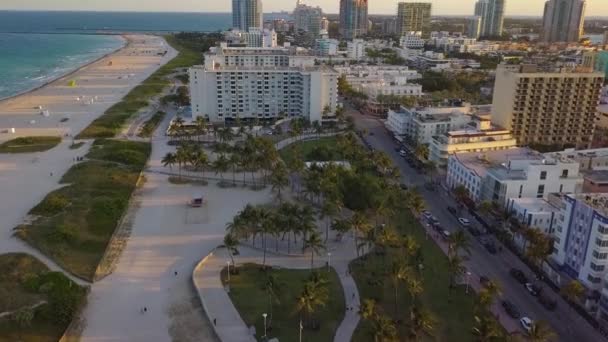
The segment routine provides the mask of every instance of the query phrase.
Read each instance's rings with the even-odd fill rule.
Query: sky
[[[0,9],[31,10],[76,10],[116,11],[205,12],[229,12],[231,8],[231,0],[102,0],[0,0]],[[472,15],[475,0],[419,0],[433,3],[433,15]],[[507,0],[506,15],[523,15],[542,16],[543,8],[545,0]],[[395,14],[398,0],[370,0],[369,12],[373,14]],[[608,0],[587,0],[587,16],[608,16]],[[283,10],[291,11],[295,5],[296,0],[263,0],[265,12],[279,11]],[[339,0],[302,0],[307,4],[321,6],[326,13],[338,13]]]

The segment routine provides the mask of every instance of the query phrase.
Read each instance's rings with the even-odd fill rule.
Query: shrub
[[[51,216],[57,214],[67,207],[70,203],[69,199],[65,196],[59,193],[51,193],[38,205],[33,209],[32,209],[31,213],[36,215]]]

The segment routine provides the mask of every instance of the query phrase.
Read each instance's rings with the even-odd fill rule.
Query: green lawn
[[[55,342],[60,338],[72,319],[75,312],[86,296],[86,289],[75,284],[62,274],[55,272],[49,272],[47,267],[38,260],[29,255],[20,253],[13,253],[0,255],[0,303],[0,312],[9,311],[15,311],[25,306],[30,306],[44,299],[47,303],[33,310],[34,316],[29,325],[20,325],[10,316],[0,319],[0,342],[18,341],[29,342]]]
[[[247,326],[255,325],[258,338],[261,342],[264,329],[264,324],[262,313],[268,313],[270,321],[270,312],[268,295],[265,286],[266,274],[261,270],[259,265],[246,264],[239,267],[239,275],[231,275],[230,286],[230,297]],[[272,338],[276,337],[282,342],[294,342],[298,341],[299,314],[295,311],[296,299],[301,292],[306,281],[311,274],[310,270],[269,269],[277,278],[280,288],[279,303],[274,304],[272,330],[268,331],[268,336]],[[321,323],[320,329],[316,331],[304,329],[302,342],[310,342],[333,341],[334,334],[345,314],[345,305],[343,291],[337,275],[334,271],[328,272],[324,269],[320,269],[322,273],[328,277],[329,285],[329,302],[315,315],[315,319]],[[222,273],[225,281],[226,268]]]
[[[401,234],[411,234],[421,246],[424,268],[422,272],[422,278],[424,290],[420,297],[421,305],[431,312],[436,322],[433,337],[425,337],[424,340],[433,341],[473,341],[472,329],[474,321],[474,295],[466,295],[463,287],[453,288],[450,296],[448,287],[449,281],[447,270],[447,257],[431,239],[427,240],[423,230],[409,212],[404,212],[399,214],[395,223]],[[395,316],[394,293],[391,280],[386,274],[392,261],[396,256],[392,253],[388,253],[385,258],[373,253],[364,258],[352,262],[351,267],[362,299],[368,298],[377,300],[384,310],[383,311],[394,319],[403,321],[399,326],[400,340],[407,340],[408,334],[409,309],[411,305],[411,299],[403,284],[399,291],[398,312]],[[371,340],[371,324],[363,320],[357,328],[353,341],[362,342]],[[381,284],[374,284],[377,279],[381,280]]]
[[[91,280],[98,264],[115,229],[119,220],[127,208],[129,199],[149,155],[150,147],[149,143],[106,140],[97,140],[86,158],[96,159],[75,165],[62,177],[61,182],[66,186],[50,193],[29,213],[38,216],[33,222],[17,227],[16,235],[52,258],[65,269],[82,278]]]
[[[55,136],[34,136],[30,137],[22,137],[10,140],[0,144],[0,153],[22,153],[41,152],[49,150],[58,145],[61,141],[61,137]]]
[[[299,149],[299,152],[302,156],[304,161],[324,161],[340,159],[340,154],[338,150],[336,137],[325,137],[320,139],[297,142],[279,151],[282,158],[288,165],[296,149]]]
[[[151,137],[154,132],[165,117],[166,113],[162,111],[159,111],[153,115],[150,119],[148,119],[141,129],[138,135],[140,137],[145,137],[143,138]]]

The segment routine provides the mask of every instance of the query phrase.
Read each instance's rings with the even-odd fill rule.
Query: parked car
[[[471,225],[468,229],[471,234],[472,235],[476,237],[477,237],[482,235],[482,232],[478,229],[472,226]]]
[[[423,217],[427,219],[428,221],[432,216],[431,212],[427,211],[429,210],[424,210],[422,213]]]
[[[399,152],[400,156],[405,157],[407,154],[405,150],[400,150]]]
[[[441,233],[442,237],[447,240],[450,238],[451,234],[451,233],[446,230],[443,230]]]
[[[534,323],[531,319],[527,317],[524,317],[520,319],[520,323],[524,330],[529,333],[531,330]]]
[[[460,217],[461,218],[458,218],[459,223],[464,227],[466,227],[470,226],[470,221],[468,219]]]
[[[488,252],[493,255],[495,255],[497,253],[497,249],[494,243],[492,242],[488,242],[484,244],[483,245]]]
[[[507,300],[502,300],[502,305],[505,311],[508,315],[514,319],[518,319],[520,318],[520,314],[519,310],[514,304]]]
[[[527,283],[528,280],[523,271],[513,268],[510,271],[511,276],[513,276],[519,283],[523,284]]]
[[[455,208],[450,206],[449,205],[447,209],[452,215],[457,216],[458,214],[458,210]]]
[[[528,282],[524,284],[525,287],[531,295],[535,296],[539,296],[540,292],[541,292],[541,288],[533,283]]]
[[[550,311],[554,311],[555,310],[557,306],[557,302],[555,300],[548,296],[544,295],[541,294],[538,298],[539,302],[548,310]]]

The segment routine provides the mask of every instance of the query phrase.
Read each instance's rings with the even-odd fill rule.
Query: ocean
[[[228,29],[231,25],[231,13],[140,13],[108,12],[60,12],[0,11],[0,99],[12,96],[35,88],[121,47],[124,41],[111,33],[123,32],[140,32],[161,33],[185,31],[200,31],[207,32]]]

